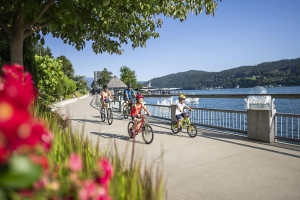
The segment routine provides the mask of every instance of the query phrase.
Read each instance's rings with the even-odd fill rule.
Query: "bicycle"
[[[132,108],[132,105],[134,104],[131,99],[128,103],[128,109],[126,109],[126,102],[123,102],[122,106],[123,108],[123,115],[126,120],[130,115],[130,112]]]
[[[132,134],[132,126],[134,125],[134,121],[130,121],[128,124],[128,133],[130,137],[130,138],[134,138],[138,133],[142,132],[142,136],[145,143],[148,144],[152,143],[152,142],[154,138],[153,130],[151,126],[146,122],[146,118],[145,115],[142,115],[141,118],[142,119],[138,121],[136,128],[134,131],[134,134]]]
[[[100,115],[102,122],[106,122],[105,121],[107,117],[107,121],[110,126],[113,122],[113,115],[112,110],[110,105],[111,102],[107,103],[105,103],[104,108],[102,113],[100,109]]]
[[[191,122],[189,116],[190,116],[190,112],[187,112],[184,119],[181,120],[180,124],[180,128],[182,129],[186,127],[187,128],[187,132],[189,135],[189,136],[193,138],[197,136],[197,129],[195,125]],[[177,134],[179,131],[178,126],[178,122],[176,121],[172,121],[171,125],[171,129],[174,134]]]

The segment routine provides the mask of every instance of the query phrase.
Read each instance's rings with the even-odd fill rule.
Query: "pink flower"
[[[78,194],[79,199],[83,200],[87,200],[91,198],[93,196],[94,196],[96,188],[96,184],[92,181],[90,180],[86,181],[85,181],[79,191]]]
[[[69,156],[68,165],[69,163],[69,167],[72,171],[77,172],[81,171],[82,167],[82,161],[79,155],[74,153],[73,153]]]
[[[98,182],[104,186],[105,187],[107,187],[109,182],[110,182],[111,176],[112,178],[113,170],[112,166],[109,161],[110,160],[108,160],[104,158],[103,158],[99,160],[98,163],[99,168],[102,169],[102,173],[100,177],[97,178],[97,182]]]

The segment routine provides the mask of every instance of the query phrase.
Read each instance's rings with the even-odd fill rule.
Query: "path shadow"
[[[100,137],[108,139],[113,138],[123,140],[125,141],[132,142],[140,144],[144,144],[144,142],[136,141],[136,140],[134,141],[128,136],[121,135],[108,133],[103,133],[93,132],[89,132],[92,134],[100,136]]]
[[[156,131],[154,129],[154,133],[157,134],[168,135],[176,137],[186,137],[190,138],[188,134],[189,133],[184,132],[180,132],[176,134],[174,134],[171,132]],[[182,135],[183,134],[185,135]]]
[[[100,121],[96,120],[84,119],[70,119],[73,121],[84,123],[88,123],[86,122],[93,123],[100,124]]]

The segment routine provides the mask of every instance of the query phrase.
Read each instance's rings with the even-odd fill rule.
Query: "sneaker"
[[[104,113],[104,109],[101,109],[100,112],[102,115]]]
[[[182,127],[181,126],[178,130],[178,131],[182,131]]]

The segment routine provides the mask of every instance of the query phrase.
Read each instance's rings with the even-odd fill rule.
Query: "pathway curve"
[[[267,200],[282,199],[300,199],[300,150],[299,146],[294,146],[278,144],[271,145],[252,141],[244,137],[221,132],[215,132],[202,129],[198,129],[198,136],[194,138],[190,138],[187,133],[183,132],[176,135],[171,134],[170,123],[154,119],[149,117],[149,121],[155,133],[153,143],[149,145],[144,144],[142,137],[138,135],[135,145],[136,150],[141,158],[146,159],[148,164],[155,162],[163,169],[167,192],[166,195],[167,199],[175,200],[192,199],[261,199]],[[128,119],[124,119],[120,112],[115,111],[113,124],[109,126],[107,122],[100,122],[99,112],[99,108],[93,105],[93,95],[60,108],[60,111],[69,115],[74,126],[80,129],[84,128],[84,134],[94,142],[100,140],[100,146],[105,147],[115,141],[119,150],[125,151],[126,148],[131,147],[133,141],[129,139],[127,132]]]

